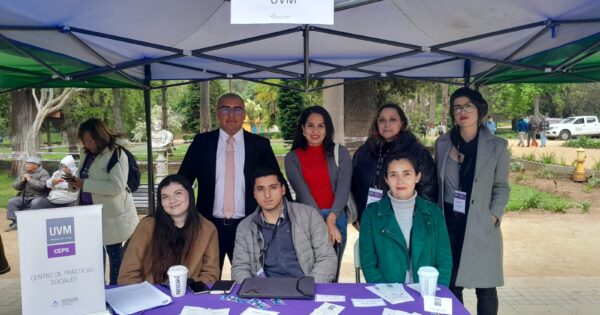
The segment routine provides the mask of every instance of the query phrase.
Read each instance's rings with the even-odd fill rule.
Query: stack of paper
[[[167,305],[173,302],[171,298],[146,281],[142,283],[124,286],[105,290],[106,300],[112,308],[117,314],[131,314],[160,306]]]
[[[391,284],[377,284],[374,286],[369,286],[365,288],[382,298],[391,304],[397,304],[407,302],[414,301],[414,299],[411,295],[407,293],[402,284],[396,283]]]
[[[338,305],[325,302],[310,313],[310,315],[336,315],[342,312],[342,310],[346,307]]]
[[[229,315],[230,308],[218,309],[213,309],[200,307],[188,306],[184,306],[180,314],[181,315]]]

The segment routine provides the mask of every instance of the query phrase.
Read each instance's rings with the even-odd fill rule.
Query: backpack
[[[122,151],[126,154],[128,161],[129,168],[128,170],[127,185],[130,192],[134,192],[138,190],[141,180],[141,172],[139,168],[136,160],[132,153],[124,147],[117,145],[117,148],[113,152],[112,156],[109,160],[107,167],[107,172],[111,173],[110,172],[115,165],[118,161],[118,151]]]

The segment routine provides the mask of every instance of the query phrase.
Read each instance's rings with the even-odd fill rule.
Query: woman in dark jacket
[[[358,148],[353,158],[353,166],[351,191],[356,202],[359,220],[369,201],[376,201],[386,194],[388,190],[385,181],[383,168],[388,157],[401,152],[410,155],[416,165],[418,171],[421,175],[421,179],[416,187],[417,194],[430,201],[437,202],[437,196],[438,190],[435,165],[431,154],[417,139],[409,129],[407,116],[397,104],[384,104],[378,111],[371,125],[369,137],[364,145]]]

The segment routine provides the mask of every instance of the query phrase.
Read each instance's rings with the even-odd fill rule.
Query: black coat
[[[213,218],[213,208],[215,196],[215,183],[216,161],[217,150],[219,135],[219,128],[212,131],[196,135],[186,154],[178,172],[178,174],[185,176],[192,184],[196,179],[198,183],[198,194],[196,204],[196,208],[205,218]],[[279,166],[272,149],[269,140],[260,136],[244,131],[243,133],[244,139],[245,155],[244,166],[245,188],[245,211],[247,215],[255,211],[257,206],[257,202],[254,198],[253,193],[252,176],[255,170],[260,167],[266,168],[270,168],[280,171]],[[289,190],[286,183],[286,189],[287,197],[289,197]]]
[[[379,177],[375,179],[380,147],[373,138],[369,138],[355,153],[353,159],[352,183],[351,190],[356,202],[359,221],[366,206],[369,188],[375,183],[387,194],[388,189],[384,179],[385,170],[383,168],[387,159],[395,153],[403,152],[412,156],[416,164],[417,169],[421,172],[421,178],[416,187],[418,194],[422,197],[433,202],[437,202],[438,187],[435,163],[431,154],[416,138],[410,131],[401,131],[399,137],[392,142],[390,147],[386,154]]]

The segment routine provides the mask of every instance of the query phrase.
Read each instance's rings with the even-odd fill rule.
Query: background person
[[[544,115],[540,115],[540,120],[537,125],[537,129],[539,130],[541,141],[541,147],[545,147],[546,146],[547,138],[547,132],[549,129],[549,123]]]
[[[257,205],[252,193],[253,189],[250,176],[258,167],[266,167],[279,170],[279,166],[271,147],[268,139],[247,132],[242,129],[245,113],[244,100],[238,95],[229,93],[222,95],[217,104],[217,118],[219,122],[219,129],[196,135],[186,154],[178,172],[185,177],[192,183],[197,180],[198,185],[197,208],[200,213],[215,224],[218,234],[220,253],[220,267],[222,268],[225,255],[232,259],[237,226],[242,219],[255,210]]]
[[[359,241],[361,266],[367,283],[419,283],[417,271],[421,266],[433,266],[439,271],[438,283],[448,286],[452,267],[452,259],[446,227],[441,209],[434,203],[426,200],[419,196],[415,190],[416,184],[420,181],[421,175],[417,170],[411,156],[405,153],[401,153],[390,157],[387,161],[385,167],[385,180],[389,187],[389,191],[380,201],[370,204],[362,215]]]
[[[536,142],[535,137],[536,139],[537,122],[536,118],[533,116],[529,116],[528,125],[527,147],[530,147],[530,143],[531,143],[535,144]]]
[[[388,157],[396,153],[405,152],[413,158],[421,175],[421,179],[415,188],[421,197],[436,202],[438,188],[434,161],[431,154],[417,139],[409,129],[407,116],[397,104],[387,104],[380,107],[372,122],[368,140],[355,153],[353,159],[352,182],[351,190],[356,202],[359,221],[370,195],[377,195],[380,199],[387,191],[383,166]],[[370,200],[378,200],[377,197]]]
[[[517,124],[517,130],[519,134],[519,141],[518,146],[523,147],[525,146],[525,136],[528,132],[528,123],[522,118],[521,120],[520,118]]]
[[[258,169],[253,177],[254,195],[258,204],[257,209],[240,223],[237,231],[232,270],[232,279],[241,284],[244,279],[257,276],[270,277],[294,277],[311,276],[315,278],[315,282],[332,282],[336,276],[337,258],[327,236],[327,228],[320,214],[312,207],[298,203],[288,202],[284,199],[286,193],[285,181],[277,169]]]
[[[43,169],[41,159],[36,157],[27,157],[23,170],[16,180],[13,182],[12,187],[18,191],[17,196],[10,199],[7,204],[7,219],[12,221],[5,231],[17,230],[17,224],[16,211],[35,209],[42,209],[47,202],[46,198],[48,191],[46,185],[49,175],[47,171]]]
[[[178,175],[169,175],[160,182],[157,191],[157,209],[155,214],[147,216],[140,221],[128,244],[119,273],[118,281],[119,285],[138,283],[145,281],[155,284],[167,283],[168,277],[166,273],[172,265],[185,265],[188,269],[188,277],[209,284],[214,283],[220,277],[218,240],[216,229],[212,223],[203,217],[195,210],[194,193],[192,186],[185,177]]]
[[[319,210],[327,225],[330,243],[338,243],[338,265],[342,258],[347,236],[347,217],[344,210],[347,204],[350,192],[352,165],[350,156],[346,148],[338,145],[338,162],[336,163],[334,153],[336,147],[333,141],[334,129],[331,117],[324,107],[312,106],[304,110],[299,119],[293,143],[290,151],[285,158],[285,170],[291,186],[295,192],[297,201]]]
[[[67,181],[64,179],[72,177],[77,173],[77,168],[76,163],[72,155],[66,155],[60,162],[59,170],[55,171],[51,177],[46,182],[46,186],[51,190],[47,198],[48,203],[48,207],[71,206],[75,204],[79,196],[79,190],[75,188],[70,188]]]
[[[485,123],[485,125],[492,134],[495,135],[497,130],[497,126],[495,120],[494,122],[492,115],[488,116],[488,120]]]
[[[444,211],[453,258],[452,276],[449,288],[462,303],[462,288],[475,288],[477,299],[477,314],[498,314],[498,299],[496,287],[503,285],[503,244],[500,226],[502,216],[508,202],[510,190],[508,182],[509,157],[506,140],[493,135],[481,123],[488,110],[488,105],[480,93],[464,86],[455,91],[450,98],[450,115],[455,125],[450,132],[437,140],[435,154],[440,186],[439,204]]]
[[[79,172],[74,180],[68,182],[70,187],[80,189],[80,205],[102,204],[102,227],[104,248],[108,256],[110,268],[109,275],[109,285],[116,285],[122,256],[122,243],[130,237],[138,223],[138,219],[132,196],[127,185],[129,167],[126,153],[121,150],[117,149],[117,139],[122,136],[107,128],[99,119],[91,118],[79,125],[78,136],[84,147],[81,157],[81,164]],[[118,155],[118,160],[114,167],[107,173],[108,162],[115,151]]]

